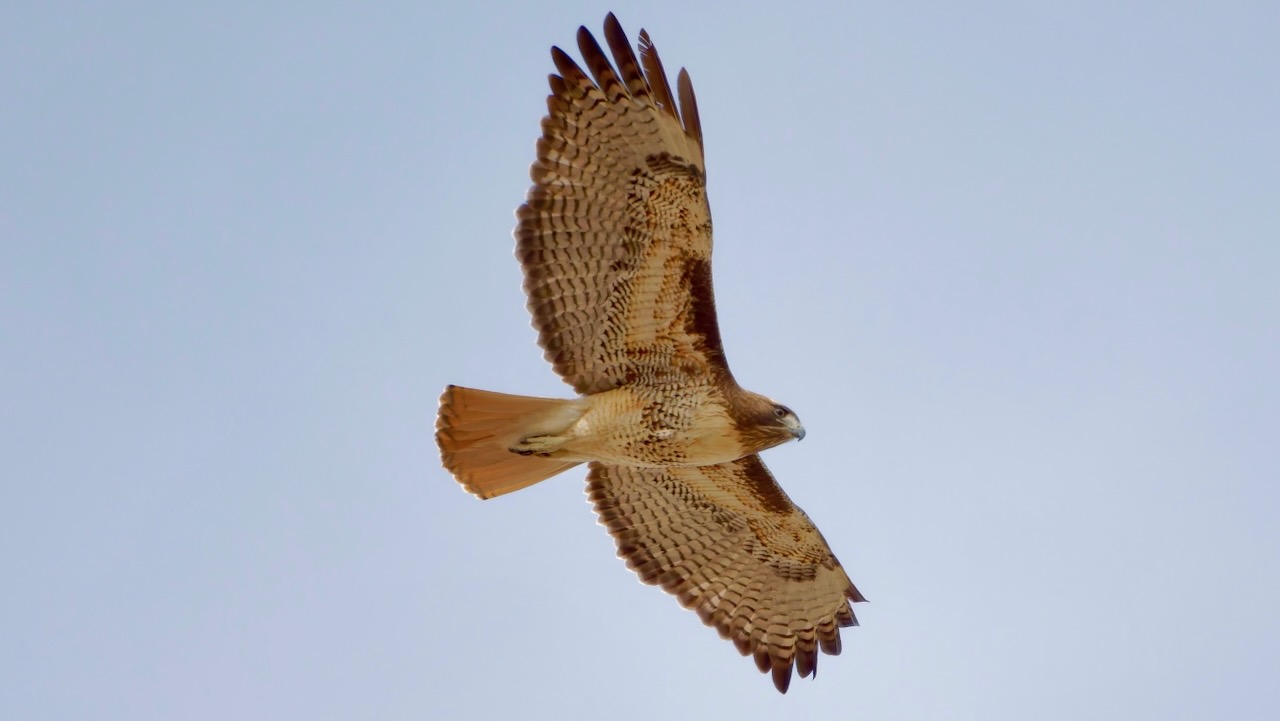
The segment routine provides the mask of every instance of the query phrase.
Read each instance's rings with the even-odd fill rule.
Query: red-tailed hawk
[[[516,253],[524,271],[528,305],[546,357],[581,397],[569,400],[525,397],[451,386],[442,395],[436,436],[445,466],[467,490],[483,499],[509,493],[586,462],[589,498],[629,567],[646,583],[661,585],[771,674],[778,691],[786,692],[794,667],[803,678],[815,672],[818,652],[840,653],[839,627],[857,625],[849,603],[864,600],[808,517],[792,503],[756,454],[805,433],[791,409],[738,386],[727,365],[717,325],[711,282],[712,225],[706,196],[702,130],[689,75],[681,69],[675,94],[647,32],[640,32],[637,56],[612,13],[604,25],[616,70],[586,27],[578,29],[578,43],[590,77],[560,48],[551,48],[556,67],[526,203],[517,210]]]

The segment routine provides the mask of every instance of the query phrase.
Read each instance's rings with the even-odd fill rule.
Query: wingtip
[[[778,691],[785,695],[788,690],[792,675],[792,665],[789,660],[784,664],[775,664],[772,668],[772,678],[775,686]]]

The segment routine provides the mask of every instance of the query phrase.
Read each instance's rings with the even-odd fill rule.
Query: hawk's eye
[[[774,411],[774,415],[778,418],[784,418],[788,413],[787,408],[780,406],[775,406]]]

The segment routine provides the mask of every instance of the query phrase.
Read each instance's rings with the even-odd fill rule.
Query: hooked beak
[[[806,434],[805,430],[798,420],[793,417],[789,417],[784,420],[785,425],[797,441],[802,440]]]

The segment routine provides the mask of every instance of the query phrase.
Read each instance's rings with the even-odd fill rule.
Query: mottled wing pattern
[[[771,671],[776,687],[785,693],[794,667],[804,677],[816,672],[817,649],[832,655],[840,653],[839,627],[857,625],[849,601],[864,601],[807,515],[790,501],[756,454],[733,462],[705,467],[638,468],[591,464],[587,491],[603,523],[617,541],[619,554],[644,582],[660,585],[736,645],[742,654],[753,656],[760,671]]]
[[[678,80],[679,109],[656,51],[645,32],[641,32],[638,58],[614,16],[606,19],[605,35],[617,66],[616,71],[590,32],[580,27],[577,39],[590,77],[559,48],[551,50],[559,74],[550,76],[549,114],[543,121],[527,202],[518,209],[517,255],[523,267],[529,307],[540,342],[556,371],[581,394],[595,393],[628,384],[667,385],[693,374],[728,376],[715,317],[710,271],[711,219],[705,192],[701,130],[691,84],[682,70]]]

